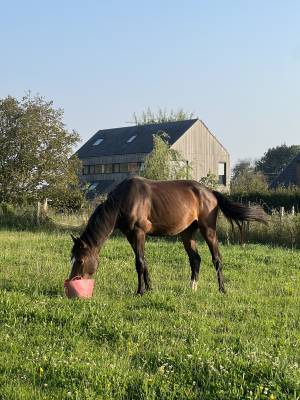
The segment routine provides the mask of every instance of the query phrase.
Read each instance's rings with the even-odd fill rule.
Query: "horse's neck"
[[[91,216],[89,220],[85,230],[81,235],[81,239],[87,243],[90,247],[98,249],[101,248],[106,239],[110,236],[113,231],[115,227],[118,214],[118,210],[116,207],[112,207],[109,203],[105,202],[97,207],[94,212]]]

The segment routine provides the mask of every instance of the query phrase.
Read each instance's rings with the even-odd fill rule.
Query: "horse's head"
[[[74,243],[71,253],[71,270],[69,278],[70,280],[76,276],[80,276],[85,279],[89,279],[97,270],[98,266],[98,257],[96,252],[92,251],[90,247],[80,238],[77,238],[71,235]]]

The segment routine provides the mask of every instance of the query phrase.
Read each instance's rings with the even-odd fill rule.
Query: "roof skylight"
[[[98,182],[96,182],[92,183],[88,188],[88,191],[94,190],[98,185]]]
[[[96,140],[93,144],[95,146],[100,144],[103,140],[104,139],[100,138]]]
[[[136,135],[132,136],[127,140],[127,143],[130,143],[134,141],[136,137]]]

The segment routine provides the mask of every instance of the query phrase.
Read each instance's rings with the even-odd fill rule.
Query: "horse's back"
[[[116,195],[119,197],[122,214],[126,216],[128,223],[131,227],[137,224],[141,226],[151,233],[172,235],[180,233],[194,222],[199,220],[205,211],[216,206],[216,200],[213,193],[195,181],[189,180],[159,181],[150,180],[139,177],[132,177],[122,182],[116,190]]]

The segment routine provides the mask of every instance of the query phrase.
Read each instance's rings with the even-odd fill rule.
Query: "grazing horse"
[[[192,180],[154,181],[139,177],[132,177],[121,182],[109,195],[105,202],[97,206],[90,218],[84,231],[78,239],[72,236],[74,243],[71,254],[71,267],[70,279],[76,276],[81,276],[85,279],[89,278],[96,272],[98,265],[98,253],[103,244],[115,229],[119,229],[127,238],[135,254],[135,261],[138,278],[138,286],[137,293],[142,295],[144,291],[151,288],[150,278],[144,255],[146,235],[162,236],[167,235],[180,235],[185,249],[188,256],[191,269],[191,288],[196,291],[201,259],[196,249],[195,232],[199,229],[209,248],[216,271],[220,291],[225,292],[221,260],[216,233],[216,222],[219,207],[230,223],[236,222],[240,228],[242,221],[253,221],[266,222],[266,215],[261,207],[250,207],[231,201],[219,192],[210,190],[197,182]]]

